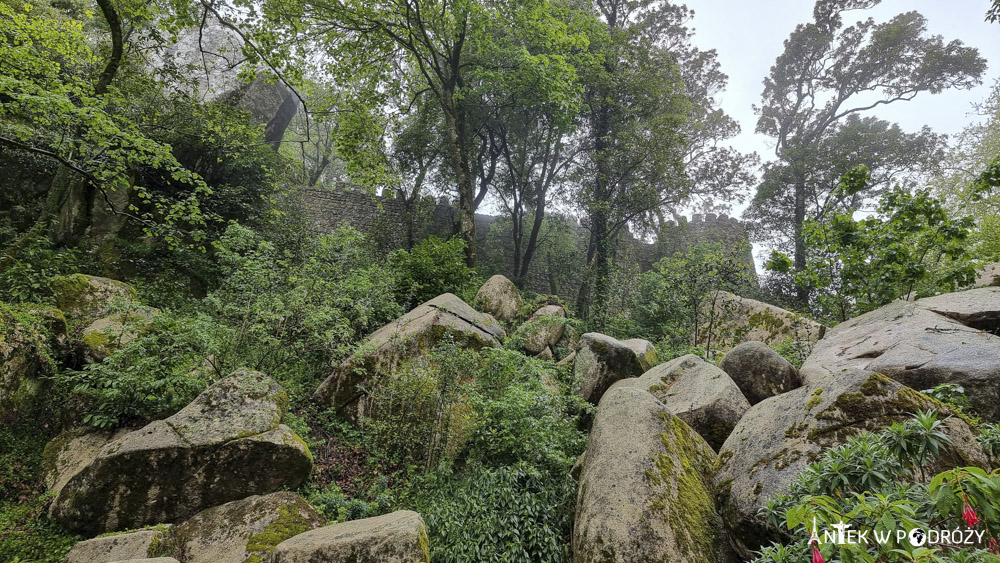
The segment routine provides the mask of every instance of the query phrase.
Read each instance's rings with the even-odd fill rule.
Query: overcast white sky
[[[765,136],[753,134],[757,120],[750,105],[760,102],[762,83],[775,59],[783,51],[783,42],[797,24],[811,21],[814,2],[810,0],[687,0],[686,4],[696,12],[690,26],[695,29],[694,43],[701,49],[716,49],[723,70],[729,77],[728,89],[720,95],[722,108],[741,123],[742,133],[730,144],[743,151],[756,151],[766,160],[773,158],[773,146]],[[985,100],[992,84],[1000,75],[1000,23],[990,24],[984,22],[984,16],[990,4],[990,0],[885,0],[874,9],[848,12],[845,17],[846,24],[870,17],[881,23],[899,13],[914,10],[926,16],[929,33],[943,36],[946,42],[956,38],[977,49],[990,64],[981,87],[971,90],[951,90],[938,95],[922,94],[912,101],[883,106],[868,114],[899,123],[904,130],[913,131],[926,124],[938,132],[953,134],[959,131],[975,117],[969,115],[973,103]]]

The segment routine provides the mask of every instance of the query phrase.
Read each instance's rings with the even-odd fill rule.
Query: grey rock
[[[755,404],[769,397],[789,391],[802,385],[801,377],[795,367],[766,344],[756,341],[741,343],[729,351],[719,364],[719,368],[726,372],[737,385],[751,405]]]
[[[84,360],[89,363],[96,363],[100,362],[113,353],[133,341],[152,318],[153,311],[135,308],[126,312],[117,313],[97,319],[85,327],[81,336],[81,344],[84,354]]]
[[[623,341],[637,356],[643,369],[647,371],[660,362],[655,346],[647,340],[635,338]]]
[[[513,338],[520,343],[522,348],[532,354],[538,354],[556,345],[562,337],[568,320],[561,316],[543,316],[533,318],[520,325],[515,332]]]
[[[708,563],[727,560],[728,546],[721,532],[721,519],[714,509],[711,475],[717,457],[706,442],[649,393],[637,388],[617,386],[606,393],[601,400],[584,458],[578,462],[580,476],[572,541],[573,559],[576,563],[605,562],[637,563],[669,561],[673,562]]]
[[[185,408],[167,419],[156,421],[105,444],[93,459],[73,474],[58,492],[50,509],[50,516],[71,530],[92,534],[139,527],[156,523],[181,521],[206,508],[246,497],[301,485],[311,472],[312,457],[303,441],[280,422],[288,407],[287,395],[272,379],[257,372],[240,370],[210,387]]]
[[[75,322],[89,321],[109,314],[113,302],[135,302],[137,298],[136,290],[128,284],[112,279],[81,274],[56,277],[49,283],[54,293],[57,307]]]
[[[750,405],[737,386],[727,374],[715,366],[706,362],[696,355],[689,354],[657,366],[645,373],[639,378],[620,381],[617,385],[637,387],[647,391],[666,405],[669,410],[702,436],[717,452],[741,418],[749,410]]]
[[[0,423],[12,422],[21,416],[27,416],[44,402],[46,391],[50,386],[48,376],[53,375],[56,365],[52,358],[59,355],[67,339],[67,323],[61,312],[56,309],[40,306],[22,306],[12,307],[2,306],[0,310]]]
[[[766,527],[759,512],[768,498],[787,491],[788,486],[824,449],[841,444],[862,431],[878,431],[894,422],[908,419],[917,410],[943,407],[939,403],[882,375],[858,370],[849,370],[815,385],[807,385],[767,399],[751,407],[732,432],[720,451],[721,467],[716,476],[717,499],[731,539],[741,556],[750,558],[751,551],[776,539]],[[943,464],[949,466],[986,466],[987,462],[967,423],[958,417],[947,418],[945,431],[954,444],[942,454]],[[946,409],[941,411],[942,417],[950,414]]]
[[[353,418],[363,416],[365,407],[365,393],[359,386],[381,371],[390,371],[403,361],[427,353],[446,337],[451,337],[456,344],[469,348],[498,347],[506,332],[491,316],[476,311],[453,294],[446,293],[424,303],[373,333],[357,351],[338,366],[313,394],[313,399],[320,405],[333,407],[343,415]]]
[[[776,345],[788,340],[793,340],[803,347],[808,349],[823,337],[827,330],[825,326],[799,314],[767,303],[747,298],[722,290],[715,301],[716,317],[712,333],[715,346],[723,350],[728,350],[740,343],[748,341],[759,341],[769,345]],[[707,314],[711,309],[710,303],[705,303],[708,308]]]
[[[640,376],[644,371],[635,353],[626,344],[612,337],[597,333],[585,333],[580,340],[580,347],[574,360],[574,374],[578,382],[581,397],[593,404],[597,404],[604,393],[611,385],[620,380]]]
[[[398,511],[386,515],[330,525],[300,534],[279,544],[274,551],[272,563],[313,563],[321,561],[327,563],[414,563],[430,561],[428,538],[424,522],[418,513],[410,511]]]
[[[995,333],[1000,327],[1000,287],[989,287],[923,299],[911,303],[898,300],[883,307],[837,325],[817,345],[800,370],[805,381],[812,384],[850,369],[860,369],[882,373],[914,389],[927,389],[942,383],[953,383],[963,386],[976,413],[989,420],[1000,420],[1000,338]]]
[[[551,304],[549,305],[545,305],[534,312],[528,320],[543,317],[566,317],[565,309],[559,305]]]
[[[150,558],[132,559],[110,562],[113,563],[179,563],[177,560],[171,557],[156,557],[154,558]]]
[[[504,276],[497,274],[488,279],[478,291],[475,297],[475,302],[481,311],[494,315],[498,319],[505,321],[513,320],[517,315],[523,303],[520,293],[514,283]]]
[[[164,546],[164,542],[169,533],[169,526],[164,526],[157,529],[141,530],[132,532],[100,537],[80,542],[74,545],[66,557],[66,563],[108,563],[126,560],[150,558],[160,554],[159,550]]]
[[[269,561],[277,544],[298,534],[321,527],[325,523],[323,518],[302,498],[292,492],[279,492],[266,495],[257,495],[204,510],[174,529],[173,539],[179,559],[187,563],[240,563],[256,557],[261,561]]]

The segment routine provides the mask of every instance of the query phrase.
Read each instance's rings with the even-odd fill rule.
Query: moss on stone
[[[423,556],[422,561],[424,563],[429,563],[430,559],[429,538],[425,526],[421,525],[419,529],[418,536],[419,545]]]
[[[250,537],[247,543],[247,552],[253,555],[263,556],[270,555],[278,544],[292,537],[312,529],[309,520],[303,516],[295,505],[289,504],[284,504],[278,507],[278,517],[268,525],[261,532]]]
[[[715,533],[714,522],[715,518],[711,482],[716,463],[705,448],[699,448],[690,427],[678,418],[662,412],[661,420],[665,423],[661,438],[665,453],[657,455],[653,460],[655,471],[653,481],[664,489],[662,493],[651,501],[651,508],[663,513],[673,533],[676,547],[686,560],[709,561],[714,559]]]
[[[817,396],[814,396],[806,402],[806,406],[807,410],[811,410],[817,406],[822,402],[821,398]]]

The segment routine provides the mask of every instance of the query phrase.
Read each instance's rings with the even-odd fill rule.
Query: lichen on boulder
[[[311,472],[312,458],[304,442],[280,421],[288,407],[288,396],[272,379],[258,372],[239,370],[210,387],[185,408],[167,419],[156,421],[105,444],[93,459],[70,477],[58,492],[50,509],[50,516],[68,528],[86,533],[99,533],[163,522],[178,522],[206,508],[246,497],[301,485]]]
[[[606,390],[618,380],[640,376],[644,371],[634,351],[624,343],[612,337],[597,333],[585,333],[580,340],[580,346],[574,361],[574,376],[578,383],[580,396],[593,404],[597,404]]]
[[[614,386],[601,400],[580,471],[572,544],[574,562],[582,563],[612,562],[631,563],[674,562],[709,563],[728,560],[728,546],[722,533],[721,520],[713,505],[712,476],[716,455],[704,440],[645,390],[626,386]]]
[[[172,539],[178,558],[186,563],[243,563],[248,561],[269,562],[274,548],[283,541],[302,533],[320,527],[326,522],[305,500],[292,492],[279,492],[266,495],[257,495],[204,510],[175,528]]]
[[[695,355],[689,354],[656,366],[638,378],[620,381],[617,385],[638,387],[647,391],[666,405],[671,412],[685,422],[708,442],[717,452],[741,418],[749,410],[750,405],[737,386],[726,373]]]
[[[155,528],[102,536],[80,542],[73,546],[66,558],[66,563],[110,563],[128,560],[153,558],[163,554],[161,550],[170,532],[170,526],[161,526]]]
[[[275,548],[272,563],[311,563],[319,561],[334,563],[429,563],[430,559],[428,538],[425,524],[418,513],[410,511],[398,511],[386,515],[334,524],[302,533],[282,542]]]
[[[66,322],[59,310],[37,306],[13,306],[0,303],[0,421],[9,423],[21,416],[27,415],[41,404],[40,400],[49,384],[46,378],[54,372],[56,365],[56,357],[66,340],[67,330]]]
[[[75,322],[84,322],[107,315],[113,302],[118,301],[133,302],[137,301],[137,292],[131,285],[112,279],[82,274],[73,274],[54,278],[50,283],[55,296],[56,306]]]
[[[490,314],[503,321],[511,321],[516,317],[523,303],[520,293],[515,284],[503,275],[497,274],[488,279],[480,288],[475,297],[475,303],[480,310]]]
[[[719,368],[726,372],[740,389],[751,405],[758,403],[766,398],[786,392],[798,387],[802,384],[802,379],[795,367],[763,342],[752,341],[739,344],[727,353],[720,363]]]

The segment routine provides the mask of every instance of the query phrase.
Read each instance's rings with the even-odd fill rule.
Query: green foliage
[[[986,550],[959,546],[921,551],[906,539],[897,541],[894,530],[976,528],[986,531],[987,539],[995,538],[1000,529],[1000,473],[989,474],[976,467],[956,468],[936,474],[927,486],[914,481],[925,465],[935,459],[950,442],[941,429],[943,423],[934,411],[919,412],[910,420],[894,424],[880,433],[861,433],[844,444],[827,450],[791,483],[788,494],[779,495],[769,500],[763,512],[768,525],[785,536],[790,542],[765,547],[759,553],[755,563],[770,563],[805,560],[810,550],[808,539],[816,521],[819,534],[839,522],[850,523],[853,529],[892,533],[889,543],[819,544],[826,560],[885,562],[924,560],[946,563],[958,561],[994,561]],[[965,502],[975,510],[981,523],[962,523]]]
[[[976,437],[984,451],[991,459],[996,460],[1000,459],[1000,423],[983,424],[980,428],[980,434]]]
[[[972,408],[968,398],[965,393],[965,389],[961,385],[950,383],[943,383],[937,385],[930,389],[925,389],[920,392],[940,401],[956,412],[961,413],[969,413]]]
[[[721,312],[718,301],[718,291],[739,292],[753,283],[753,271],[745,262],[746,249],[742,247],[727,247],[720,243],[699,242],[684,252],[662,259],[640,277],[630,316],[635,328],[619,331],[624,337],[639,334],[658,343],[657,347],[664,357],[673,357],[696,346],[702,346],[705,354],[710,355],[718,329]]]
[[[975,266],[970,259],[968,241],[972,221],[970,217],[955,218],[949,217],[943,202],[925,189],[912,192],[899,186],[886,193],[877,206],[876,214],[856,221],[851,213],[833,214],[823,221],[806,221],[804,238],[809,249],[808,268],[795,274],[796,285],[818,291],[814,306],[822,317],[840,320],[874,309],[913,292],[920,294],[948,291],[970,284],[974,280]],[[844,176],[840,189],[848,194],[863,188],[867,171],[862,167]],[[777,255],[768,263],[781,269],[788,264],[788,259]]]
[[[432,476],[419,485],[428,491],[416,505],[428,527],[432,560],[444,562],[475,561],[520,562],[543,561],[570,562],[568,543],[572,520],[571,516],[575,492],[575,482],[565,474],[546,472],[525,462],[508,466],[492,467],[474,464],[459,476]]]
[[[322,491],[314,489],[307,492],[305,498],[312,506],[330,522],[341,522],[377,516],[390,512],[396,500],[388,489],[388,482],[385,477],[380,477],[363,496],[374,499],[369,502],[361,498],[348,498],[336,484]]]
[[[51,296],[49,280],[54,277],[80,271],[82,261],[80,253],[73,249],[62,248],[58,249],[54,248],[46,237],[40,236],[32,239],[18,254],[17,258],[0,271],[0,300],[14,303],[37,302],[47,302]]]
[[[402,503],[419,511],[428,524],[434,560],[568,561],[568,546],[575,485],[568,472],[585,447],[586,438],[576,427],[577,414],[585,407],[576,396],[553,394],[542,385],[543,377],[557,377],[552,363],[530,359],[509,349],[466,350],[445,342],[426,357],[410,362],[371,389],[369,417],[362,423],[367,448],[389,464],[409,464],[416,475],[411,485],[412,497]]]
[[[473,270],[466,266],[464,256],[465,242],[459,238],[444,240],[431,236],[415,245],[411,251],[397,250],[390,254],[388,261],[389,267],[397,274],[396,298],[407,310],[421,303],[447,292],[453,293],[470,301],[478,285]]]

